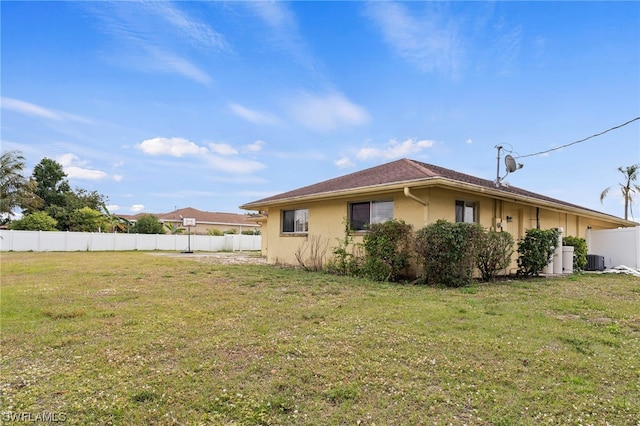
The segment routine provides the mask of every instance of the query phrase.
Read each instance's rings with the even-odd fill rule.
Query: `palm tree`
[[[42,202],[35,194],[37,183],[24,177],[22,174],[25,166],[25,159],[20,151],[5,151],[0,157],[0,213],[7,219],[14,215],[14,209],[18,207],[35,209],[41,206]]]
[[[622,195],[625,202],[625,213],[624,218],[626,221],[630,210],[633,217],[632,207],[631,207],[636,193],[640,192],[640,185],[636,184],[635,183],[640,175],[640,163],[624,168],[618,166],[618,170],[623,174],[626,181],[626,184],[619,183]],[[607,195],[611,187],[609,187],[601,192],[600,198],[601,204]]]

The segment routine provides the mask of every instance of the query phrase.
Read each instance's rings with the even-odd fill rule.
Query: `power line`
[[[630,120],[624,123],[601,132],[587,137],[583,139],[572,142],[564,145],[547,150],[535,153],[519,156],[514,158],[522,158],[544,154],[553,151],[557,150],[586,141],[593,138],[614,130],[625,126],[635,121],[640,120],[640,116]]]

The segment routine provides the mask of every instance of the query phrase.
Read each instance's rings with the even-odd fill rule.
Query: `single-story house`
[[[224,233],[230,232],[239,234],[246,231],[252,231],[259,234],[261,231],[260,225],[248,214],[240,214],[202,211],[191,207],[187,207],[166,213],[140,213],[130,216],[123,215],[122,217],[134,223],[140,217],[146,215],[151,215],[157,217],[159,222],[177,228],[184,228],[183,223],[184,218],[191,219],[195,219],[195,226],[191,226],[189,232],[193,234],[207,235],[210,231],[216,230]],[[169,230],[165,228],[168,234]]]
[[[637,223],[524,190],[513,186],[497,185],[495,181],[480,178],[441,167],[409,159],[395,161],[241,205],[242,209],[261,212],[262,234],[262,253],[269,263],[299,264],[295,254],[312,241],[322,240],[322,247],[328,244],[327,257],[331,257],[331,249],[338,246],[338,239],[344,239],[344,224],[346,219],[356,242],[361,241],[368,224],[382,222],[394,218],[403,220],[417,230],[440,219],[452,222],[477,222],[486,228],[511,233],[515,241],[524,236],[528,228],[563,228],[563,235],[586,238],[588,230],[611,229],[622,227],[635,227]]]

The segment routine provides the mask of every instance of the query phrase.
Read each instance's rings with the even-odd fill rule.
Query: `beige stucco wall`
[[[270,207],[268,211],[268,218],[262,229],[262,254],[266,256],[269,263],[297,265],[296,251],[306,251],[305,261],[309,261],[310,243],[319,239],[321,247],[327,247],[326,254],[327,260],[331,255],[332,249],[338,246],[338,239],[344,239],[344,221],[347,215],[348,202],[394,200],[394,217],[410,224],[417,230],[442,218],[450,222],[455,222],[455,200],[461,200],[477,202],[479,207],[479,223],[487,229],[496,229],[511,233],[515,241],[524,236],[526,230],[537,227],[538,220],[542,229],[563,227],[563,236],[570,235],[585,238],[588,226],[594,229],[607,229],[613,226],[602,220],[580,217],[570,213],[554,211],[518,203],[494,199],[479,193],[472,193],[440,188],[411,188],[411,194],[426,202],[426,206],[407,196],[401,191],[382,193],[375,196],[361,196]],[[281,210],[299,209],[308,208],[309,234],[281,234]],[[363,233],[354,233],[355,241],[360,243]],[[516,253],[513,258],[514,262],[511,269],[515,268]]]

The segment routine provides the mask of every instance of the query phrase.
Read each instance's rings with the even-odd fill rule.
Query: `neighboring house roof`
[[[250,215],[243,214],[212,212],[203,211],[189,207],[166,213],[139,213],[135,215],[121,215],[123,218],[134,221],[145,215],[152,215],[158,218],[159,222],[182,222],[182,218],[195,218],[197,224],[219,225],[238,226],[249,226],[254,227],[258,226]]]
[[[271,205],[275,205],[299,201],[308,201],[318,199],[329,198],[359,192],[369,192],[373,190],[380,190],[431,185],[446,186],[473,192],[481,192],[491,197],[513,201],[527,202],[531,204],[541,204],[551,208],[587,213],[604,218],[610,221],[614,219],[620,222],[620,226],[636,226],[636,223],[579,206],[512,186],[501,185],[497,187],[495,181],[480,178],[438,166],[409,159],[401,159],[395,161],[283,193],[245,204],[241,208],[249,210],[259,210]]]

